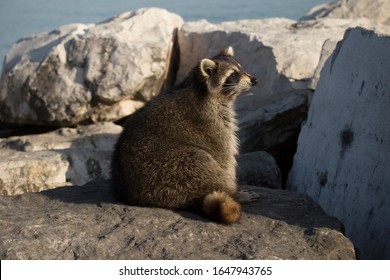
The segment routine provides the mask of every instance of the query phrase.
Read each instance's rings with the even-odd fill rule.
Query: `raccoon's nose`
[[[258,83],[258,80],[254,77],[253,76],[250,80],[253,87],[254,86]]]

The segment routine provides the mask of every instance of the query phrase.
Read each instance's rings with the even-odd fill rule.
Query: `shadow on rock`
[[[319,228],[323,227],[337,230],[343,232],[343,226],[341,222],[335,218],[326,215],[319,205],[306,195],[300,194],[292,191],[278,190],[252,186],[242,186],[242,188],[249,189],[259,194],[260,198],[256,202],[248,203],[243,205],[243,216],[246,214],[263,216],[275,220],[281,221],[290,225],[298,226],[304,228]],[[103,205],[104,204],[121,204],[120,202],[116,201],[110,187],[110,180],[98,181],[88,183],[82,186],[63,187],[55,189],[44,191],[38,194],[45,196],[50,199],[61,201],[66,203]],[[206,222],[212,222],[198,214],[188,211],[182,211],[174,210],[173,212],[178,214],[184,218]],[[135,207],[123,204],[124,207]],[[148,210],[152,207],[146,207]],[[158,211],[159,207],[154,210]]]
[[[45,196],[50,199],[55,200],[61,201],[66,203],[87,204],[94,204],[98,205],[104,203],[115,203],[116,201],[112,192],[110,188],[110,180],[104,181],[97,181],[88,183],[82,186],[69,186],[43,191],[38,194]]]

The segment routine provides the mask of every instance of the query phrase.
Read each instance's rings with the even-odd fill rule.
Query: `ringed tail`
[[[241,211],[241,206],[235,199],[225,192],[221,191],[215,191],[205,196],[203,200],[203,213],[208,217],[219,222],[226,224],[230,224],[237,221],[240,217]]]

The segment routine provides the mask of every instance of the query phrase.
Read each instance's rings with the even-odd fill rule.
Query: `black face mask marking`
[[[226,79],[224,83],[223,84],[223,89],[222,93],[225,95],[227,95],[231,94],[232,91],[235,91],[235,89],[240,81],[240,75],[237,71],[233,71]]]
[[[239,73],[235,71],[231,73],[225,81],[224,86],[228,86],[232,84],[236,84],[238,83],[240,79],[239,74]]]

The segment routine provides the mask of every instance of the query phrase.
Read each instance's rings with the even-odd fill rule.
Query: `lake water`
[[[126,11],[132,11],[142,7],[161,7],[180,15],[187,21],[195,20],[204,18],[211,22],[217,22],[242,19],[257,19],[273,17],[284,17],[297,20],[312,7],[321,3],[327,2],[327,0],[241,0],[237,1],[225,0],[204,1],[200,0],[159,0],[140,0],[136,1],[126,0],[0,0],[0,61],[15,42],[23,37],[42,32],[49,31],[65,24],[74,23],[96,23]]]

